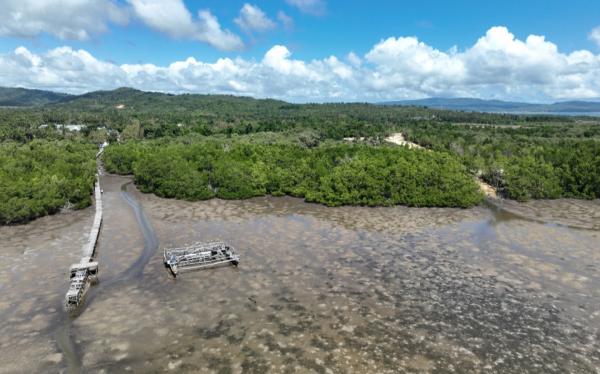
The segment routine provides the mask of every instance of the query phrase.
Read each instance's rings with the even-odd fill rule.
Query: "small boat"
[[[224,264],[231,264],[235,266],[239,265],[239,257],[235,252],[234,248],[222,242],[212,242],[210,243],[196,243],[186,247],[165,249],[163,254],[165,267],[168,267],[174,276],[183,271],[202,269],[216,266]]]

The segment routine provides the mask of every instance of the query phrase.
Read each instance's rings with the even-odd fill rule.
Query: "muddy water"
[[[77,318],[66,320],[60,306],[67,284],[66,268],[77,259],[93,214],[90,210],[40,219],[26,226],[0,228],[0,372],[118,372],[128,370],[135,372],[185,371],[225,373],[304,372],[330,373],[465,372],[491,372],[598,373],[600,369],[600,202],[558,201],[486,206],[468,210],[391,208],[328,208],[289,198],[261,198],[243,201],[211,201],[195,203],[167,200],[137,193],[126,178],[107,176],[103,177],[105,217],[98,249],[101,282],[91,290],[85,307]],[[222,239],[237,247],[241,257],[240,266],[183,274],[175,281],[163,267],[157,246],[183,245],[194,241]]]

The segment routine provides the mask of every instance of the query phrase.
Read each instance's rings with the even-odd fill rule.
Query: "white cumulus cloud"
[[[115,0],[0,0],[0,36],[8,36],[26,38],[32,38],[44,33],[49,34],[61,39],[86,40],[97,34],[108,31],[110,24],[126,25],[132,15],[149,27],[173,38],[180,38],[204,42],[222,50],[241,50],[244,45],[240,37],[220,25],[217,18],[207,10],[199,11],[195,19],[186,7],[182,0],[127,0],[128,6]]]
[[[128,0],[132,7],[135,15],[148,26],[158,31],[165,33],[174,38],[180,38],[193,35],[196,31],[196,27],[193,22],[191,13],[187,9],[182,1],[178,0],[169,0],[165,1],[159,0]]]
[[[23,47],[17,47],[13,53],[0,56],[0,76],[4,85],[11,86],[42,87],[65,92],[83,92],[88,91],[93,87],[106,88],[108,83],[111,87],[120,83],[127,84],[127,76],[121,68],[111,63],[98,60],[85,50],[75,50],[69,47],[54,48],[43,55],[36,55]]]
[[[532,35],[520,41],[504,27],[493,27],[473,45],[463,50],[455,47],[447,51],[439,50],[413,37],[393,37],[382,40],[362,56],[352,52],[342,58],[329,56],[322,59],[304,60],[294,58],[291,51],[283,45],[275,45],[267,51],[261,59],[222,58],[212,62],[200,61],[192,57],[163,66],[151,64],[129,64],[119,65],[98,59],[86,51],[63,47],[36,54],[23,47],[0,56],[0,81],[3,85],[48,89],[77,93],[93,90],[129,86],[146,90],[174,92],[220,93],[261,97],[271,97],[300,102],[315,101],[375,101],[436,96],[454,96],[533,101],[549,101],[567,99],[600,99],[600,55],[584,50],[562,53],[556,45],[541,36]]]
[[[240,15],[233,21],[243,30],[249,32],[254,31],[259,32],[263,32],[275,28],[276,24],[258,7],[249,3],[245,3],[240,10]]]
[[[0,25],[0,36],[9,36],[31,38],[43,33],[48,33],[61,39],[82,40],[88,39],[92,36],[107,31],[109,23],[124,24],[128,21],[127,11],[111,0],[1,0],[0,7],[1,20]]]
[[[199,11],[197,19],[193,19],[192,15],[186,7],[182,0],[128,0],[133,10],[134,15],[149,27],[166,34],[173,38],[179,38],[202,41],[207,43],[219,49],[228,51],[242,49],[243,43],[240,37],[228,30],[222,28],[216,17],[207,10]]]

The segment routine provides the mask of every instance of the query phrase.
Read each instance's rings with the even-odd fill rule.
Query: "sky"
[[[266,1],[168,0],[0,0],[0,85],[44,89],[74,93],[127,86],[145,90],[179,93],[220,93],[259,97],[271,97],[296,102],[382,101],[436,97],[469,97],[536,102],[549,102],[569,100],[600,100],[600,2],[596,0],[442,1],[270,0]]]

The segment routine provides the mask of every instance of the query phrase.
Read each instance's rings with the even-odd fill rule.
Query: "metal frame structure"
[[[237,267],[239,261],[239,257],[235,252],[234,248],[222,242],[200,243],[198,242],[186,247],[164,249],[163,257],[165,266],[167,266],[175,277],[180,272],[184,271],[202,269],[229,263]]]

